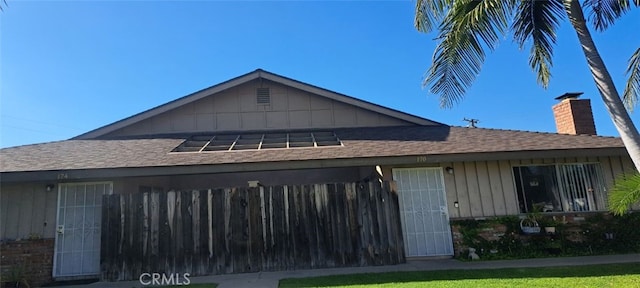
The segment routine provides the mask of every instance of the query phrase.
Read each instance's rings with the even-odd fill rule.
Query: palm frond
[[[485,58],[485,49],[493,50],[497,45],[501,35],[505,34],[508,28],[513,1],[493,0],[477,1],[464,0],[455,1],[446,14],[439,27],[438,43],[436,47],[431,66],[423,82],[424,87],[431,85],[430,91],[440,96],[441,107],[449,107],[461,100],[466,91],[472,84],[480,70]]]
[[[626,107],[629,111],[633,111],[637,103],[638,97],[640,94],[640,48],[638,48],[632,55],[629,61],[626,73],[628,77],[623,95],[623,101]]]
[[[418,31],[427,33],[433,31],[434,28],[438,27],[441,22],[444,18],[447,12],[453,4],[454,0],[417,0],[416,2],[414,24],[415,27]]]
[[[560,0],[551,0],[545,1],[528,0],[520,2],[517,10],[512,28],[514,32],[514,38],[521,50],[530,39],[532,43],[531,52],[529,59],[529,63],[531,67],[537,74],[537,80],[540,85],[547,89],[551,74],[550,70],[553,64],[552,60],[553,48],[556,42],[556,31],[559,25],[559,22],[564,15],[564,6]]]
[[[587,11],[588,17],[588,21],[592,23],[597,31],[603,31],[610,27],[614,22],[631,9],[631,4],[629,0],[585,0],[583,3],[583,8]],[[635,0],[634,4],[638,7],[640,0]]]
[[[640,201],[640,174],[636,174],[630,175],[622,175],[617,177],[615,185],[609,192],[608,207],[610,212],[616,215],[621,215],[628,211],[630,206]]]

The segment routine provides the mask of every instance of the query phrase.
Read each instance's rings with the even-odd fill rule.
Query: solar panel
[[[263,133],[229,134],[195,135],[190,137],[172,150],[171,152],[205,152],[228,151],[255,150],[275,149],[298,148],[311,148],[316,147],[339,146],[343,145],[334,132],[328,131],[317,131],[315,132],[297,132],[285,133],[281,132]]]

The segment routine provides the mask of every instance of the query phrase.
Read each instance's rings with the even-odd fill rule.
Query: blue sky
[[[555,97],[569,91],[583,91],[592,101],[598,134],[612,136],[617,134],[596,90],[574,33],[566,21],[561,27],[554,59],[553,78],[547,91],[536,85],[535,75],[527,65],[528,48],[522,51],[508,38],[488,57],[481,73],[464,101],[451,109],[439,109],[437,97],[421,87],[421,81],[433,54],[435,34],[421,34],[413,28],[413,1],[242,1],[8,1],[8,6],[0,16],[0,146],[5,147],[67,139],[169,101],[259,68],[334,91],[451,125],[464,126],[463,118],[477,118],[480,127],[550,132],[556,131],[551,109]],[[605,33],[593,32],[597,45],[620,91],[624,88],[626,62],[633,50],[640,46],[640,9],[635,9]],[[637,124],[640,119],[637,112],[631,115]]]

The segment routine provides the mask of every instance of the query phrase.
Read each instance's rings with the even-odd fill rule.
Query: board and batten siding
[[[110,133],[109,136],[125,136],[170,133],[186,133],[228,131],[244,131],[294,129],[362,127],[408,125],[405,121],[317,95],[291,87],[266,80],[262,81],[254,80],[152,117]],[[256,89],[261,87],[270,89],[270,104],[257,104]]]
[[[450,174],[445,172],[444,177],[448,209],[451,218],[472,218],[511,215],[520,215],[513,171],[513,166],[554,164],[561,163],[600,163],[607,188],[612,185],[616,176],[628,172],[634,171],[634,167],[629,157],[609,156],[611,157],[575,157],[517,160],[484,161],[441,163],[442,167],[452,167],[454,172]],[[458,201],[458,207],[453,206]],[[637,204],[634,209],[640,208]]]
[[[37,183],[35,184],[4,184],[0,186],[0,239],[24,239],[32,237],[45,238],[55,238],[55,233],[58,191],[56,186],[52,191],[46,191],[46,183]]]

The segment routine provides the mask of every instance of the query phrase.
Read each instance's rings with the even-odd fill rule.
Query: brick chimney
[[[554,99],[561,101],[552,107],[557,128],[557,132],[561,134],[568,134],[577,135],[581,134],[592,135],[596,135],[595,125],[590,102],[590,99],[578,99],[582,92],[575,93],[566,93]]]

